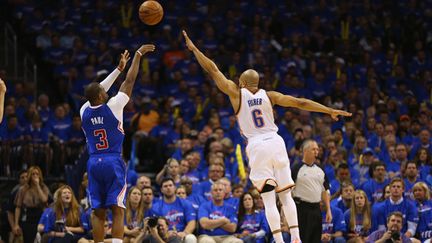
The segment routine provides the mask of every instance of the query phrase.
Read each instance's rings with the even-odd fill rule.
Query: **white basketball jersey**
[[[278,127],[275,125],[274,120],[273,109],[272,104],[265,90],[260,89],[254,94],[245,88],[241,88],[240,93],[241,93],[240,108],[237,114],[238,121],[242,134],[248,139],[258,135],[269,133],[275,133],[278,131]]]

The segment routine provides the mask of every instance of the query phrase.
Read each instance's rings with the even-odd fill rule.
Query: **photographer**
[[[144,220],[144,231],[137,237],[135,242],[156,243],[179,243],[183,240],[173,232],[168,230],[168,220],[164,217],[149,217]]]
[[[403,217],[402,213],[395,211],[397,212],[393,212],[388,216],[387,221],[387,229],[385,230],[379,230],[375,231],[370,235],[367,238],[367,243],[374,243],[372,242],[381,243],[387,243],[391,242],[404,243],[408,243],[413,242],[407,237],[401,233],[402,227]]]

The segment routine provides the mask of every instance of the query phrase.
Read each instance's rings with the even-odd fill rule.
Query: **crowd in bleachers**
[[[247,178],[247,159],[244,152],[245,143],[240,134],[232,108],[184,46],[180,34],[180,29],[186,29],[206,55],[214,59],[226,76],[235,81],[245,68],[255,68],[259,73],[262,88],[296,96],[309,98],[335,108],[348,110],[354,116],[334,122],[330,117],[298,110],[275,107],[275,118],[281,135],[285,140],[292,165],[301,162],[301,144],[307,139],[315,139],[320,145],[319,163],[323,167],[330,182],[333,215],[339,215],[340,221],[324,225],[324,234],[338,234],[343,240],[358,239],[386,226],[386,216],[393,211],[403,211],[403,233],[423,241],[432,237],[432,203],[430,199],[432,184],[432,111],[431,107],[432,77],[432,0],[376,1],[293,1],[261,0],[211,1],[201,0],[180,2],[172,0],[162,1],[166,16],[158,26],[150,27],[139,22],[137,14],[138,1],[27,1],[11,1],[18,28],[32,40],[45,64],[51,68],[48,87],[41,87],[35,98],[31,82],[9,83],[6,70],[0,69],[0,77],[8,83],[5,108],[5,120],[0,126],[0,174],[10,176],[28,169],[28,180],[21,178],[23,187],[14,189],[8,209],[15,217],[10,220],[14,235],[38,233],[45,237],[85,241],[91,229],[85,193],[75,193],[67,186],[49,190],[41,178],[64,173],[64,164],[73,164],[85,146],[78,110],[83,101],[84,86],[95,80],[100,80],[114,68],[123,49],[135,50],[140,44],[150,42],[156,45],[158,51],[143,58],[141,70],[130,102],[125,108],[124,126],[127,136],[134,145],[125,147],[125,154],[146,168],[153,168],[157,175],[152,185],[150,178],[129,178],[130,187],[126,205],[126,239],[154,237],[156,232],[146,231],[147,216],[161,216],[159,231],[164,241],[182,238],[192,241],[204,234],[233,235],[248,242],[268,239],[269,230],[262,213],[263,204]],[[211,231],[211,223],[201,221],[220,201],[221,196],[231,208],[220,209],[213,217],[223,229]],[[25,190],[45,192],[27,195],[35,201],[22,196]],[[111,221],[107,218],[107,234],[109,238]],[[35,170],[40,176],[37,184],[33,176]],[[177,196],[172,204],[174,189]],[[285,223],[284,232],[290,231]]]

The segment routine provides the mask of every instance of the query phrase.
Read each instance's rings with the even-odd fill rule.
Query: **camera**
[[[158,217],[150,217],[148,220],[148,226],[151,228],[153,228],[157,226],[158,222]]]
[[[400,233],[396,231],[394,231],[393,233],[392,231],[391,238],[393,240],[400,240]]]
[[[64,232],[65,230],[65,222],[62,220],[56,220],[55,223],[55,231],[58,232]]]

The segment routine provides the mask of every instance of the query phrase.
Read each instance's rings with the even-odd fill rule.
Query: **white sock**
[[[274,190],[273,190],[269,192],[261,193],[261,194],[265,208],[265,214],[271,230],[273,232],[276,230],[280,230],[281,228],[280,216],[276,203],[276,194]],[[276,243],[284,243],[281,231],[277,233],[273,234],[274,239]]]
[[[112,243],[123,243],[123,240],[122,239],[114,238],[112,239]]]
[[[288,224],[290,228],[291,239],[293,240],[298,239],[300,239],[298,224],[297,212],[295,203],[293,199],[289,190],[284,191],[279,193],[279,198],[282,204],[282,207]],[[295,226],[292,229],[291,227]]]

